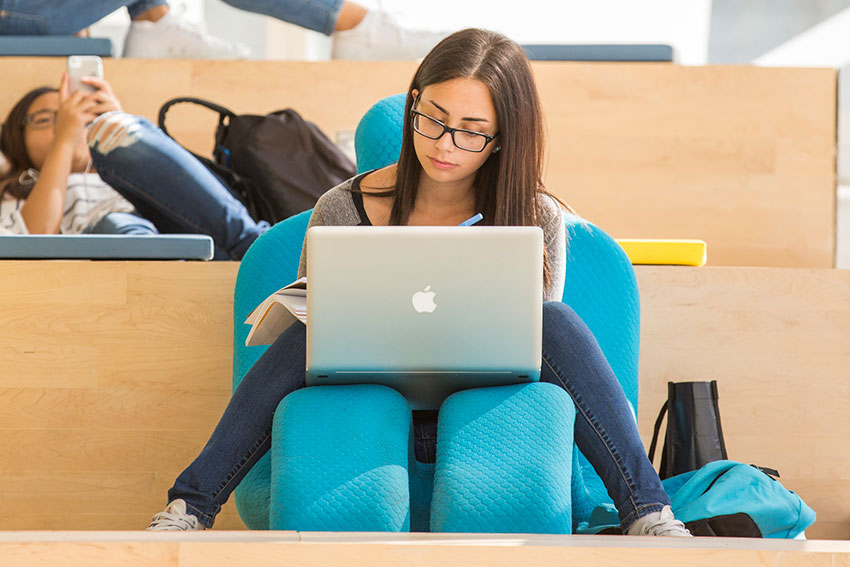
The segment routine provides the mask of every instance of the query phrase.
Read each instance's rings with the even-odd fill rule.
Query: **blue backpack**
[[[674,515],[695,535],[734,537],[794,538],[815,522],[816,514],[798,495],[787,489],[777,480],[758,467],[728,460],[721,460],[708,463],[699,469],[664,479],[663,485],[671,500]]]
[[[798,495],[787,489],[778,481],[758,467],[728,460],[709,462],[697,470],[684,473],[662,480],[663,487],[671,499],[673,514],[696,536],[783,538],[791,539],[798,536],[815,521],[816,514]],[[610,504],[604,504],[594,510],[589,521],[578,526],[577,533],[620,533],[616,509]]]

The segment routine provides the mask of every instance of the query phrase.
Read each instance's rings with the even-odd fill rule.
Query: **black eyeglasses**
[[[436,140],[441,138],[446,132],[450,133],[453,144],[458,148],[465,151],[474,152],[482,152],[488,144],[494,140],[496,136],[492,136],[479,132],[470,130],[453,128],[449,127],[444,123],[428,115],[411,108],[412,120],[412,126],[414,131],[429,139]]]
[[[33,129],[45,129],[52,126],[55,122],[58,111],[50,109],[41,109],[31,114],[25,115],[24,124],[28,125]]]

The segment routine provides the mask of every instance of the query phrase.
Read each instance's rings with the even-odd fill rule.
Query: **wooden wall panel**
[[[232,350],[232,295],[238,263],[5,261],[0,263],[0,399],[0,482],[4,486],[0,500],[0,529],[142,529],[151,515],[164,507],[168,487],[204,444],[229,399]],[[222,512],[221,528],[244,528],[231,502]]]
[[[785,486],[795,491],[815,509],[819,518],[809,536],[850,539],[850,509],[845,505],[850,497],[850,414],[846,409],[850,395],[850,270],[831,270],[743,268],[636,267],[641,294],[642,322],[640,361],[639,424],[645,443],[649,443],[655,418],[667,394],[667,381],[718,380],[722,423],[730,459],[779,469]]]
[[[760,68],[741,66],[686,67],[666,64],[534,62],[534,67],[545,109],[549,142],[546,177],[547,187],[617,238],[699,238],[707,241],[710,265],[833,267],[835,251],[835,173],[837,73],[831,69]],[[416,65],[411,62],[347,62],[106,60],[105,72],[128,111],[154,118],[160,105],[169,98],[189,95],[212,99],[240,112],[261,113],[292,106],[333,136],[340,131],[353,131],[363,113],[379,98],[406,90]],[[0,61],[0,74],[12,78],[0,92],[0,108],[4,113],[27,87],[56,82],[64,64],[62,59],[6,58]],[[212,148],[213,115],[201,110],[178,110],[170,118],[171,131],[194,150],[208,155]]]
[[[139,529],[164,505],[165,494],[176,476],[201,449],[230,396],[232,292],[238,265],[234,263],[0,261],[0,529]],[[639,428],[646,442],[669,380],[719,380],[721,413],[731,458],[778,468],[785,485],[799,493],[820,515],[808,537],[850,539],[850,414],[846,410],[850,392],[850,271],[801,269],[637,267],[642,303]],[[243,527],[230,502],[216,525],[222,530]],[[103,292],[89,302],[81,292],[87,284]]]

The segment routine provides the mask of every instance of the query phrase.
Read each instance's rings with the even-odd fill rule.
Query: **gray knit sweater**
[[[551,197],[541,196],[544,207],[540,226],[544,234],[544,243],[551,267],[552,275],[552,283],[543,290],[543,301],[560,301],[563,295],[565,262],[565,234],[564,223],[559,205]],[[361,224],[361,219],[352,197],[352,186],[354,177],[329,190],[319,198],[313,210],[308,227],[319,226],[355,226]],[[298,277],[306,276],[306,250],[302,247]]]

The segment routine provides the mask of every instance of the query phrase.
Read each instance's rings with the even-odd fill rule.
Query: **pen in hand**
[[[475,224],[483,219],[483,215],[481,213],[477,213],[477,214],[462,222],[459,226],[470,226]]]

